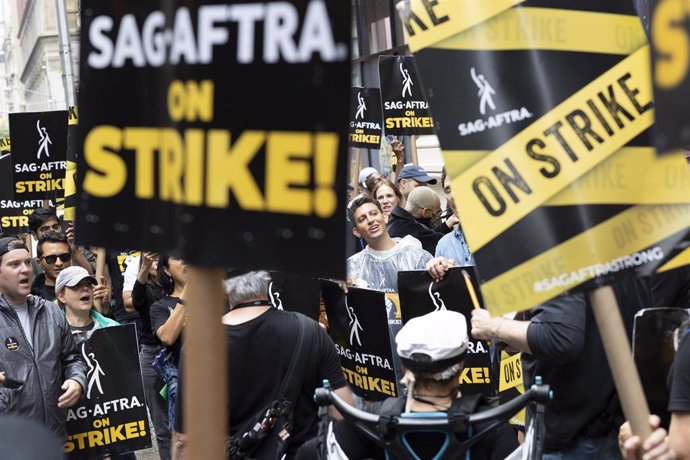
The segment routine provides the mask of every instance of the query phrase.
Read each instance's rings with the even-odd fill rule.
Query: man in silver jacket
[[[75,405],[82,397],[86,383],[85,365],[79,354],[64,316],[56,304],[35,296],[29,296],[33,276],[30,253],[22,241],[15,238],[0,238],[0,376],[0,413],[14,414],[40,422],[59,435],[65,435],[66,409]]]

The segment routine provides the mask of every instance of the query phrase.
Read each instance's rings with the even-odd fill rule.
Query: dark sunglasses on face
[[[71,254],[69,253],[62,253],[64,254],[43,256],[42,258],[47,264],[52,265],[56,262],[58,258],[64,263],[65,263],[71,260]]]

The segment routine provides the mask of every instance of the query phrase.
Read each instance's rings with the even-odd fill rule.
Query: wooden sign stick
[[[590,291],[589,295],[596,320],[617,391],[625,417],[630,421],[632,432],[637,435],[644,441],[651,433],[651,429],[649,425],[649,409],[632,355],[631,348],[622,320],[618,304],[611,286],[603,286]]]
[[[225,447],[228,417],[227,410],[227,372],[226,345],[222,317],[225,312],[224,292],[222,286],[224,271],[220,269],[189,266],[188,280],[189,286],[186,302],[187,322],[184,331],[185,339],[184,354],[184,431],[189,440],[185,459],[223,460],[226,458]]]

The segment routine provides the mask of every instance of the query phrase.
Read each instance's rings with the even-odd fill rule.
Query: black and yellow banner
[[[411,319],[434,311],[443,310],[456,311],[463,314],[467,321],[467,331],[471,331],[471,313],[474,308],[471,296],[464,278],[463,271],[469,275],[474,291],[479,292],[479,284],[474,267],[457,267],[449,270],[444,279],[439,282],[435,282],[426,271],[404,271],[398,272],[398,285],[403,324]],[[494,396],[497,388],[497,376],[491,374],[490,346],[486,341],[476,340],[470,337],[463,371],[460,378],[462,394],[472,394],[481,393],[488,397]]]
[[[346,295],[335,282],[324,281],[322,285],[323,298],[329,322],[330,332],[340,359],[342,369],[351,388],[354,393],[369,401],[381,400],[399,395],[398,381],[403,375],[396,376],[396,369],[389,331],[389,315],[385,310],[390,309],[385,292],[350,287]]]
[[[526,309],[596,279],[611,279],[632,270],[647,273],[667,257],[690,223],[690,172],[679,155],[657,161],[649,138],[654,121],[649,45],[630,1],[599,2],[590,0],[580,2],[527,0],[516,5],[506,1],[485,3],[440,1],[431,9],[436,19],[408,36],[424,83],[452,184],[467,239],[484,280],[482,288],[488,307],[497,313]],[[429,16],[430,12],[414,0],[408,9],[400,7],[407,15]]]
[[[424,96],[419,76],[415,65],[413,56],[380,56],[378,63],[384,124],[386,135],[421,135],[434,133],[433,127],[434,123],[429,110],[429,105]]]
[[[0,152],[10,152],[11,150],[11,142],[9,137],[2,137],[4,138],[0,138]]]
[[[78,148],[79,144],[78,133],[78,107],[69,107],[68,112],[67,155],[66,169],[64,187],[64,208],[63,221],[72,222],[76,219],[76,208],[78,199],[76,182],[77,180],[77,160],[79,156]]]
[[[91,12],[84,20],[81,39],[79,129],[83,153],[77,161],[79,200],[77,219],[79,243],[115,248],[130,247],[176,253],[192,263],[205,266],[234,266],[282,270],[339,278],[345,277],[344,224],[348,137],[350,78],[350,3],[338,0],[236,1],[224,5],[216,2],[88,0],[81,7]]]
[[[124,453],[151,447],[152,430],[149,424],[138,352],[138,346],[135,327],[130,324],[99,329],[95,330],[89,339],[79,345],[81,355],[87,367],[87,386],[84,390],[84,396],[78,404],[67,411],[66,427],[68,435],[64,444],[65,458],[77,460],[100,458],[104,456]]]
[[[351,91],[350,110],[349,137],[349,143],[351,147],[379,149],[381,144],[381,138],[383,130],[383,123],[381,107],[381,95],[380,90],[376,88],[358,87],[353,87]]]
[[[682,0],[650,0],[651,23],[650,42],[652,48],[654,91],[657,124],[655,131],[655,143],[660,153],[673,153],[680,149],[690,149],[690,108],[687,103],[690,95],[690,8],[687,2]]]

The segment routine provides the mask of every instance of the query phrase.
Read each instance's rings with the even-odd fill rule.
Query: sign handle
[[[225,337],[221,318],[225,311],[224,293],[222,287],[224,271],[218,268],[205,268],[189,265],[186,306],[187,310],[187,323],[185,328],[184,403],[184,430],[189,439],[186,458],[191,459],[224,460],[227,429],[227,366]]]
[[[106,254],[104,248],[97,248],[95,253],[96,259],[96,269],[95,278],[100,285],[101,276],[104,276],[106,265]],[[100,313],[108,313],[103,311],[102,299],[98,298],[99,299],[94,299],[94,306],[96,310]]]
[[[602,286],[589,292],[589,296],[617,391],[625,417],[630,422],[632,431],[644,441],[652,432],[649,423],[649,407],[644,394],[639,376],[632,356],[630,343],[625,330],[617,301],[613,289],[609,286]]]

